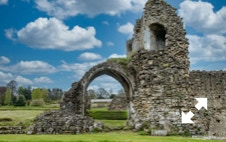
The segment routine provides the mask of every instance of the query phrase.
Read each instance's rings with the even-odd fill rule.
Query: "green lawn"
[[[0,110],[0,119],[5,118],[11,118],[12,120],[13,121],[5,122],[0,122],[0,126],[24,126],[26,127],[30,125],[32,119],[33,119],[38,115],[44,111],[40,110],[14,110],[16,111],[12,110],[6,110],[4,111]]]
[[[127,132],[117,131],[119,132],[102,133],[90,134],[70,135],[0,135],[0,142],[219,142],[221,141],[213,140],[206,140],[196,139],[181,137],[168,137],[146,136],[142,136],[136,133],[131,132]]]
[[[38,106],[39,107],[35,106],[22,106],[24,107],[16,106],[0,106],[0,111],[9,110],[44,110],[42,111],[47,110],[52,110],[59,109],[59,105],[57,104],[50,104],[52,105]]]
[[[103,133],[82,134],[78,135],[0,135],[0,142],[182,142],[222,142],[220,141],[215,141],[195,139],[182,137],[157,137],[140,135],[137,133],[132,132],[128,131],[113,131],[115,132]],[[0,122],[0,126],[23,126],[28,127],[31,122],[31,120],[44,111],[47,108],[29,107],[15,107],[17,108],[11,107],[0,107],[0,118],[11,118],[12,120],[13,121],[5,122]],[[105,123],[106,126],[114,128],[123,126],[126,121],[127,120],[95,120]]]
[[[126,120],[94,120],[97,121],[104,123],[105,126],[112,128],[122,127],[126,125],[124,124],[128,121]]]

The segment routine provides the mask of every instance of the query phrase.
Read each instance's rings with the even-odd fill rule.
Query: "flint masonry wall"
[[[134,34],[132,39],[127,42],[127,56],[131,56],[132,60],[129,65],[134,72],[134,80],[135,84],[132,102],[130,125],[134,126],[137,130],[143,127],[146,129],[160,129],[167,130],[168,134],[173,133],[189,133],[194,135],[201,134],[206,134],[218,136],[225,136],[226,129],[225,108],[225,72],[202,72],[194,71],[189,74],[188,42],[185,36],[186,32],[183,28],[183,24],[180,19],[176,14],[176,10],[161,0],[150,0],[145,4],[144,13],[141,19],[138,19],[134,28]],[[191,110],[195,115],[192,119],[196,124],[181,124],[181,111],[187,112]],[[207,112],[204,108],[198,111],[195,107],[197,97],[207,97],[209,108]]]
[[[133,106],[130,124],[139,129],[142,125],[147,124],[145,127],[156,129],[168,129],[169,133],[171,131],[183,131],[180,118],[180,111],[184,106],[187,98],[182,100],[184,94],[187,94],[188,84],[189,69],[188,48],[188,41],[185,36],[186,32],[183,28],[183,24],[180,18],[176,14],[176,10],[162,0],[149,0],[145,6],[142,18],[138,20],[135,26],[133,38],[127,42],[127,54],[129,57],[132,53],[132,59],[130,66],[134,72],[135,83],[136,83],[133,96],[132,105]],[[177,127],[177,130],[170,130],[175,128],[173,127]]]
[[[208,111],[206,111],[199,113],[198,117],[203,118],[201,119],[206,121],[204,121],[200,122],[205,124],[208,130],[208,134],[212,136],[226,136],[226,72],[224,71],[191,71],[189,79],[191,84],[190,85],[191,89],[192,89],[195,96],[198,97],[203,97],[208,98]]]
[[[127,98],[124,96],[115,96],[112,100],[109,106],[108,110],[128,110],[129,107]]]
[[[189,91],[189,81],[188,79],[189,75],[187,72],[188,67],[183,64],[183,61],[179,60],[174,56],[170,55],[167,50],[151,51],[147,52],[146,50],[139,50],[138,53],[132,56],[132,60],[130,64],[135,71],[135,86],[132,102],[133,109],[132,110],[130,124],[137,129],[167,130],[168,134],[183,133],[191,128],[191,134],[201,134],[201,132],[196,132],[199,131],[191,126],[181,124],[181,111],[188,111],[191,106],[195,106],[192,96],[187,95]]]

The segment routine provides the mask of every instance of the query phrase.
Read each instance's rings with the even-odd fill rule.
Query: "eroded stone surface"
[[[60,111],[53,111],[45,112],[38,116],[37,117],[34,121],[36,122],[28,128],[27,133],[28,134],[76,134],[80,133],[91,132],[93,129],[93,119],[87,116],[83,116],[78,114],[67,112],[59,110]]]
[[[128,110],[129,106],[127,105],[129,104],[127,98],[123,96],[115,96],[112,100],[109,106],[109,110]]]

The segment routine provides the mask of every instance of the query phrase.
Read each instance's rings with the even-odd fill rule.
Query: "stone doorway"
[[[108,108],[113,98],[118,95],[123,96],[121,95],[125,96],[125,92],[124,89],[120,83],[115,79],[107,75],[101,75],[93,80],[89,85],[87,89],[88,96],[91,100],[91,109],[94,108]]]
[[[132,106],[131,97],[133,95],[132,92],[132,86],[128,77],[124,76],[122,72],[119,72],[115,70],[111,69],[106,69],[106,68],[103,70],[101,69],[88,75],[87,74],[88,78],[84,79],[86,80],[84,83],[84,91],[83,91],[85,95],[83,96],[85,101],[86,99],[88,96],[89,98],[87,89],[88,89],[90,84],[97,79],[102,76],[108,76],[116,80],[117,81],[116,83],[120,84],[123,89],[125,93],[125,97],[128,108],[127,107],[128,117],[128,121],[130,118],[131,110]],[[90,109],[84,106],[84,112],[86,112],[86,109]]]

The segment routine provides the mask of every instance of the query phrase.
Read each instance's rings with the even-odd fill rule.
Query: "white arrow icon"
[[[191,119],[194,115],[190,110],[186,115],[182,110],[182,124],[190,123],[194,123]]]
[[[197,98],[195,99],[199,102],[194,106],[199,110],[203,107],[207,110],[207,98]]]

